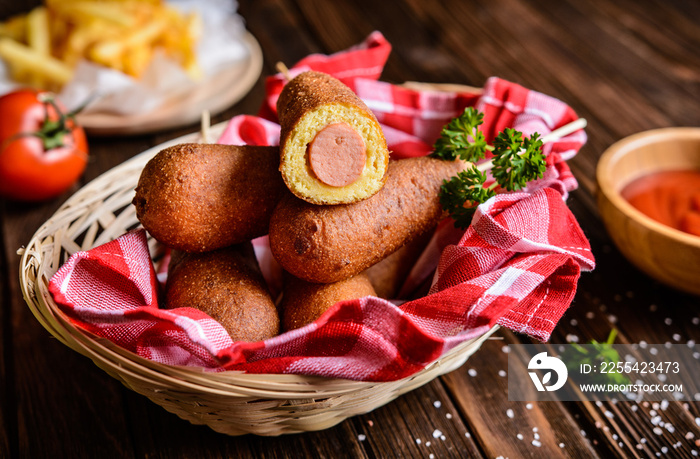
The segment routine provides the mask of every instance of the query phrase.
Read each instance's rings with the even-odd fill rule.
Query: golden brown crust
[[[228,332],[234,341],[256,341],[273,337],[279,333],[279,316],[261,273],[251,244],[247,243],[205,253],[188,253],[179,255],[171,264],[166,285],[166,295],[165,308],[172,309],[182,307],[190,307],[201,310],[220,323]]]
[[[461,161],[447,161],[426,157],[390,161],[386,185],[374,196],[366,200],[351,204],[335,206],[315,206],[288,195],[282,200],[273,213],[270,224],[270,246],[273,254],[282,267],[296,276],[311,282],[327,283],[339,281],[355,275],[389,255],[410,240],[435,226],[444,215],[439,202],[439,192],[442,182],[465,168]]]
[[[328,284],[311,283],[286,274],[283,296],[281,303],[283,330],[287,331],[301,327],[311,323],[317,319],[332,306],[340,301],[361,298],[368,296],[377,296],[366,274],[361,274],[339,282]]]
[[[434,232],[434,227],[411,240],[390,255],[364,271],[369,278],[376,292],[378,297],[388,299],[396,299],[401,287],[418,259],[429,242]]]
[[[271,214],[285,189],[278,171],[279,151],[277,147],[235,146],[212,144],[180,144],[163,150],[148,162],[141,174],[133,201],[138,218],[146,230],[157,240],[170,247],[189,252],[203,252],[239,243],[267,234]]]
[[[285,86],[279,97],[277,104],[278,117],[281,124],[280,145],[284,144],[293,127],[297,124],[304,114],[315,109],[319,106],[334,103],[345,104],[362,110],[364,114],[378,123],[374,114],[358,96],[348,87],[338,80],[327,74],[321,72],[309,71],[300,74],[288,82]]]
[[[383,186],[389,158],[389,153],[381,127],[373,113],[359,97],[348,87],[338,80],[325,73],[309,71],[298,75],[286,84],[277,102],[278,115],[281,127],[280,136],[280,170],[287,187],[298,197],[314,204],[334,204],[354,202],[365,199],[374,194]],[[318,132],[330,123],[345,123],[351,125],[363,138],[367,151],[367,162],[364,170],[356,182],[342,187],[332,187],[325,184],[316,177],[310,169],[306,156],[306,147]]]

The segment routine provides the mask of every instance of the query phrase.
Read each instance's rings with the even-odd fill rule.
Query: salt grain
[[[667,317],[667,318],[664,319],[664,323],[668,326],[670,326],[672,323],[672,319]]]
[[[446,418],[448,419],[452,419],[452,417],[453,417],[451,413],[446,413]]]
[[[441,435],[440,438],[443,442],[444,441],[446,440],[446,436],[445,435]]]
[[[541,442],[537,440],[533,440],[532,442],[532,446],[533,445],[537,447],[541,447]]]
[[[675,431],[675,427],[670,423],[666,423],[665,426],[666,430],[670,433],[674,433]]]
[[[502,350],[503,353],[509,353],[510,351],[510,347],[508,345],[504,345],[501,350]]]
[[[686,433],[685,438],[689,440],[694,438],[694,433],[689,431],[689,432]]]
[[[514,413],[512,409],[508,409],[506,412],[507,416],[512,419],[513,417],[514,419]]]
[[[433,404],[435,408],[440,408],[441,406],[441,401],[437,400],[436,402],[435,400]]]
[[[537,433],[536,432],[533,436],[534,439],[538,440],[540,439],[540,435]]]
[[[596,316],[595,315],[592,311],[588,311],[590,312],[587,312],[585,317],[588,319],[592,319]]]
[[[443,433],[439,430],[437,429],[435,429],[432,435],[434,437],[432,438],[437,438],[441,437]]]
[[[430,455],[429,453],[429,458],[432,459],[436,458],[435,457],[433,453],[431,453]]]
[[[562,448],[566,447],[565,446],[565,444],[563,443],[559,443],[559,447]]]
[[[506,371],[502,370],[499,370],[498,375],[501,377],[505,377],[507,375]]]
[[[525,437],[521,434],[519,432],[516,436],[519,440],[523,440],[524,438]]]
[[[608,320],[613,324],[617,323],[617,318],[616,316],[611,314],[612,315],[608,315]]]
[[[692,319],[692,323],[695,325],[696,325],[700,324],[700,319],[699,317],[695,317]]]
[[[358,436],[358,440],[361,442],[365,441],[366,440],[366,436],[363,434],[359,434]]]
[[[660,409],[663,411],[667,410],[667,409],[669,406],[669,401],[667,400],[662,400],[660,404]]]
[[[431,442],[429,441],[428,441],[425,443],[426,447],[430,447],[431,446]]]
[[[465,435],[466,438],[471,438],[471,434],[468,432],[466,432]]]
[[[474,377],[477,375],[477,371],[474,369],[469,369],[468,372],[469,376]]]
[[[664,455],[665,454],[668,452],[668,448],[665,446],[664,445],[661,449],[661,451]]]
[[[653,432],[657,435],[662,435],[663,433],[662,429],[658,427],[655,427],[653,430]]]
[[[577,343],[579,342],[579,338],[577,335],[571,334],[567,334],[566,337],[566,341],[569,342]]]
[[[531,410],[533,407],[534,406],[530,403],[527,403],[526,405],[526,409]]]
[[[578,325],[578,321],[575,319],[571,319],[570,323],[572,327],[573,326],[577,326]]]
[[[533,427],[532,431],[536,433],[538,432],[538,428],[537,427]]]
[[[415,440],[416,444],[420,445],[422,442],[423,441],[419,438],[418,438]]]
[[[644,448],[642,444],[638,444],[634,447],[636,447],[636,449],[641,450]]]
[[[672,337],[674,341],[680,341],[681,339],[681,335],[676,333],[677,334],[673,334]]]
[[[690,339],[692,340],[688,340],[687,343],[686,343],[689,348],[693,348],[695,345],[696,344],[694,340]]]
[[[647,346],[647,342],[643,340],[641,342],[640,340],[639,346],[640,348],[645,349]]]
[[[605,416],[611,419],[615,418],[614,417],[614,414],[611,412],[606,410],[604,413]]]

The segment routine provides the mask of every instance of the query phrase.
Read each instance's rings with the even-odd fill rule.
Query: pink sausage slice
[[[318,132],[308,146],[308,158],[311,169],[317,178],[326,185],[337,187],[345,186],[353,183],[360,177],[366,162],[366,151],[363,139],[352,127],[342,122],[328,125]]]

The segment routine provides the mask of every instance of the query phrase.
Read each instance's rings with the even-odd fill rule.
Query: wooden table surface
[[[700,342],[700,299],[668,289],[645,276],[628,263],[612,243],[601,222],[596,205],[595,165],[602,152],[616,140],[643,130],[672,126],[700,126],[700,3],[695,0],[443,0],[439,2],[416,0],[329,2],[322,0],[241,0],[238,10],[264,51],[264,72],[249,95],[212,121],[219,122],[241,113],[255,114],[263,96],[263,79],[279,60],[290,64],[312,52],[331,53],[358,43],[374,30],[380,30],[394,46],[382,79],[390,82],[419,81],[481,86],[488,76],[497,76],[564,100],[588,121],[588,143],[569,163],[580,185],[567,202],[590,240],[597,260],[596,271],[582,275],[575,300],[551,337],[552,343],[564,343],[574,335],[582,342],[605,339],[613,326],[619,330],[619,342],[675,343]],[[0,457],[104,458],[119,457],[511,457],[693,457],[700,453],[700,404],[681,402],[662,404],[626,402],[508,402],[506,378],[498,375],[507,365],[506,343],[530,343],[527,337],[502,330],[460,368],[372,412],[352,418],[326,431],[267,438],[254,436],[228,437],[182,420],[121,385],[88,360],[55,340],[34,318],[24,302],[19,287],[17,250],[78,186],[59,198],[36,206],[0,201],[0,344]],[[193,127],[131,137],[90,138],[91,156],[82,184],[152,146],[198,129]],[[29,9],[32,2],[0,1],[0,19]],[[444,438],[433,438],[434,430],[442,431]],[[661,420],[667,428],[654,431]]]

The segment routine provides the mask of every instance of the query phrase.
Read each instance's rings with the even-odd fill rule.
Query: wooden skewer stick
[[[540,138],[543,144],[543,145],[549,142],[557,140],[578,130],[586,127],[587,123],[586,119],[580,118],[565,125]],[[476,166],[482,172],[490,170],[493,166],[492,161],[488,161]]]
[[[287,81],[291,81],[291,77],[289,71],[289,70],[284,63],[280,61],[276,63],[276,68],[283,76]]]
[[[203,110],[201,115],[200,134],[201,143],[208,144],[206,143],[211,143],[210,127],[211,125],[210,112],[207,110]]]

